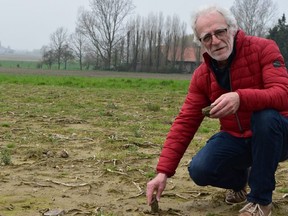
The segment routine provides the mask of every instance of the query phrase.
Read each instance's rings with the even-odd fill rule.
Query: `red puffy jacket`
[[[236,114],[233,114],[220,119],[221,131],[225,131],[237,137],[251,137],[252,133],[250,129],[250,120],[252,112],[268,108],[272,108],[277,110],[284,116],[288,117],[288,75],[287,70],[284,64],[284,60],[280,52],[278,47],[274,41],[252,36],[248,36],[240,29],[235,37],[236,43],[235,47],[236,52],[230,67],[230,83],[232,91],[237,92],[240,97],[240,106]],[[217,82],[215,75],[210,66],[211,58],[207,53],[204,53],[204,62],[195,71],[192,77],[187,95],[185,101],[179,114],[175,120],[168,134],[161,153],[157,167],[157,172],[164,173],[170,177],[175,174],[175,171],[183,155],[195,134],[204,117],[201,112],[202,108],[209,105],[228,90],[221,88]]]

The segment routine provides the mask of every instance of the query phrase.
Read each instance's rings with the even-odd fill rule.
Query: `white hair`
[[[208,5],[210,6],[205,6],[200,8],[192,13],[191,20],[192,25],[191,26],[194,33],[194,41],[200,43],[199,41],[198,34],[196,28],[196,23],[199,17],[204,15],[215,11],[219,13],[223,16],[227,23],[229,27],[229,30],[233,32],[235,34],[238,29],[238,25],[236,20],[234,16],[231,11],[225,8],[215,5]]]

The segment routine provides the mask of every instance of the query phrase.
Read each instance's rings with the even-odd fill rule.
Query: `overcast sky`
[[[89,10],[89,0],[0,0],[0,41],[2,46],[18,50],[28,50],[39,49],[44,45],[48,45],[50,40],[50,35],[60,27],[64,27],[68,29],[69,33],[73,32],[75,28],[75,24],[79,8],[82,7]],[[222,6],[230,8],[235,0],[161,0],[132,0],[136,6],[135,13],[145,17],[151,12],[157,13],[159,12],[163,12],[164,16],[177,14],[181,20],[187,23],[187,26],[190,26],[190,15],[193,10],[203,5],[216,3]],[[288,17],[288,0],[274,0],[278,5],[278,14],[277,19],[281,17],[283,13]]]

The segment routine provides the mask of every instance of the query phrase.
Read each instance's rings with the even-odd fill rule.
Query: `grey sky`
[[[89,0],[0,0],[0,39],[1,45],[5,47],[10,46],[10,48],[19,50],[28,50],[39,49],[44,45],[48,45],[50,36],[58,27],[66,27],[71,34],[74,30],[79,7],[83,7],[89,10]],[[186,22],[188,27],[190,24],[190,15],[192,11],[202,5],[215,3],[230,8],[234,1],[230,0],[176,0],[133,0],[136,7],[135,13],[145,17],[151,12],[157,13],[159,12],[163,12],[164,16],[177,14],[182,21]],[[284,12],[287,18],[288,16],[288,0],[274,0],[278,5],[278,13],[277,20]]]

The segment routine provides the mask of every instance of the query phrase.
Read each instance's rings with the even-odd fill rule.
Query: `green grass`
[[[170,127],[174,117],[177,115],[185,98],[189,82],[188,80],[171,80],[127,78],[91,78],[64,76],[66,77],[26,75],[8,75],[0,74],[0,96],[2,103],[0,103],[0,112],[23,113],[22,118],[34,118],[38,116],[45,116],[52,118],[61,116],[68,119],[73,116],[81,121],[89,121],[93,117],[96,121],[91,121],[92,126],[108,130],[112,130],[125,136],[132,137],[138,140],[144,140],[150,137],[156,142],[162,141]],[[199,129],[199,133],[208,136],[218,129],[218,121],[206,119]],[[3,135],[11,138],[10,128],[14,127],[13,122],[3,121],[0,126],[8,132]],[[51,142],[55,142],[54,138],[48,137],[44,137]],[[56,124],[54,127],[62,127]],[[28,139],[21,142],[28,142]]]
[[[16,68],[35,69],[40,69],[40,68],[44,69],[48,69],[48,66],[46,65],[41,65],[41,60],[37,61],[19,60],[0,60],[0,67],[11,68]],[[79,70],[79,64],[75,61],[71,61],[67,63],[67,70]],[[53,64],[51,68],[51,69],[55,70],[58,69],[58,65],[57,64]],[[64,69],[64,64],[61,64],[61,65],[60,69]]]
[[[11,153],[10,149],[6,148],[4,148],[0,150],[0,163],[4,165],[10,165],[11,163]]]
[[[40,85],[55,86],[75,87],[80,88],[93,88],[118,89],[129,89],[134,91],[137,90],[143,90],[151,92],[167,91],[176,91],[187,92],[189,81],[187,80],[169,80],[153,79],[131,78],[98,78],[71,76],[60,77],[56,76],[25,75],[12,75],[0,74],[0,84],[19,84],[23,85],[28,84],[42,86]]]
[[[39,67],[36,65],[40,64],[36,61],[24,61],[16,60],[18,61],[14,60],[0,60],[0,67],[11,68],[24,68],[33,69]]]
[[[102,143],[113,149],[121,147],[122,143],[118,141],[123,138],[135,142],[143,142],[151,138],[151,142],[162,142],[166,134],[170,127],[171,120],[178,112],[184,100],[188,87],[189,81],[177,80],[144,79],[122,78],[96,78],[74,77],[67,76],[63,77],[27,75],[8,75],[0,74],[0,96],[2,103],[0,103],[0,110],[2,116],[14,114],[11,116],[20,118],[19,122],[25,121],[39,124],[46,119],[63,119],[63,121],[88,122],[95,130],[90,132],[92,137],[98,137],[104,140]],[[0,126],[3,137],[7,139],[7,143],[18,143],[25,144],[42,142],[54,145],[60,142],[57,137],[50,136],[49,131],[56,131],[64,135],[72,132],[73,128],[65,129],[62,125],[57,122],[45,126],[48,132],[43,131],[46,135],[41,137],[41,133],[33,133],[33,131],[26,129],[22,131],[26,138],[21,140],[21,136],[15,137],[11,131],[20,125],[14,125],[15,120],[10,122],[9,117],[3,119]],[[131,148],[122,154],[116,151],[114,156],[120,158],[133,154]]]
[[[281,193],[286,193],[284,194],[288,193],[288,188],[280,188],[276,190]]]

